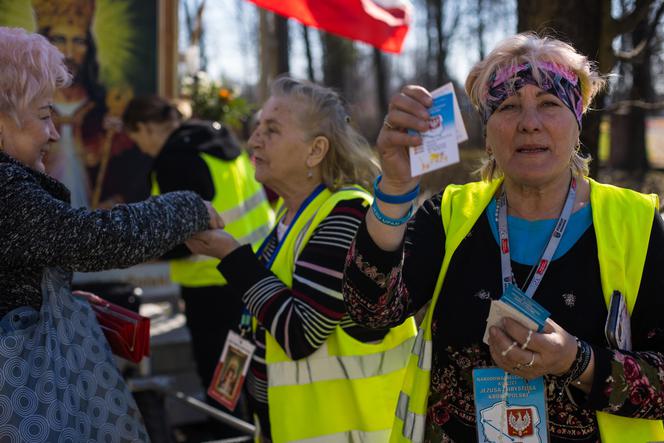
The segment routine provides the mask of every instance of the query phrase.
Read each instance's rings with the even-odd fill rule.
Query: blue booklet
[[[538,325],[538,332],[542,331],[548,317],[551,314],[544,308],[531,298],[527,296],[515,285],[511,284],[501,297],[500,300],[516,309]]]
[[[548,443],[547,412],[543,377],[528,381],[523,378],[507,373],[499,368],[482,368],[473,370],[474,399],[475,399],[478,443]]]

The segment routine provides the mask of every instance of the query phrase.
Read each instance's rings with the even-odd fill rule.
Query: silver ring
[[[501,354],[504,358],[516,345],[517,347],[517,342],[515,341],[513,341],[512,344],[510,344],[508,348],[503,351],[501,351]]]
[[[391,130],[397,130],[397,128],[389,122],[387,115],[384,119],[383,124],[383,126]]]
[[[529,330],[527,338],[525,342],[521,345],[521,349],[524,350],[526,349],[528,345],[531,340],[533,331],[531,330]]]
[[[532,367],[535,359],[535,353],[531,351],[531,359],[528,363],[521,365],[524,367]]]

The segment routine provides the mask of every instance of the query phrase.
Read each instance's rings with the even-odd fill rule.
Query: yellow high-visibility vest
[[[205,153],[199,154],[209,168],[215,191],[212,206],[219,212],[225,223],[224,230],[230,234],[241,244],[251,244],[255,250],[269,233],[274,221],[274,216],[261,184],[255,180],[253,167],[247,154],[244,152],[231,162]],[[228,282],[216,268],[221,260],[201,255],[193,255],[189,257],[170,261],[170,277],[172,281],[186,287],[198,287],[224,285]],[[152,180],[152,195],[159,195],[160,191],[156,178],[153,173]]]
[[[320,348],[307,357],[296,361],[291,360],[275,339],[266,330],[266,358],[268,381],[268,402],[272,440],[276,443],[299,441],[329,443],[358,441],[376,443],[388,441],[399,390],[416,330],[412,316],[401,325],[391,329],[380,343],[363,343],[351,337],[338,325]],[[351,187],[333,193],[326,189],[315,197],[297,219],[287,235],[281,242],[281,246],[270,268],[286,286],[291,287],[296,259],[320,223],[340,201],[362,198],[370,205],[371,197],[364,189]]]
[[[461,242],[470,231],[493,197],[502,180],[495,180],[491,182],[476,182],[461,186],[453,185],[447,187],[442,198],[441,213],[446,236],[444,258],[430,305],[418,332],[399,399],[391,438],[391,442],[421,442],[424,438],[432,356],[432,342],[431,323],[437,300],[452,257]],[[602,289],[607,305],[614,290],[619,290],[625,296],[630,314],[636,301],[649,241],[650,232],[658,203],[658,196],[641,194],[636,192],[599,183],[589,179],[592,216],[597,240]],[[616,443],[620,442],[641,443],[664,440],[664,428],[661,421],[629,418],[596,412],[602,443]]]

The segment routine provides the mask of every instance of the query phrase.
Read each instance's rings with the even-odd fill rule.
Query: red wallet
[[[135,312],[109,302],[94,294],[83,291],[74,291],[73,294],[88,301],[96,316],[98,322],[114,354],[136,363],[140,362],[143,357],[149,355],[150,319],[142,316]]]

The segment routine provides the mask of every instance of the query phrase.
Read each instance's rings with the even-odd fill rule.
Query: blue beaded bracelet
[[[400,218],[393,218],[386,215],[381,212],[379,208],[376,200],[375,199],[371,207],[372,211],[377,220],[383,224],[390,226],[400,226],[408,222],[413,214],[413,210],[414,206],[412,204],[409,210],[406,215]]]
[[[381,191],[378,186],[382,178],[382,175],[379,175],[375,180],[373,184],[373,189],[375,197],[380,200],[386,203],[393,204],[398,204],[407,203],[412,201],[416,199],[419,193],[420,189],[419,184],[414,188],[410,191],[404,194],[400,195],[392,195],[386,194]]]

